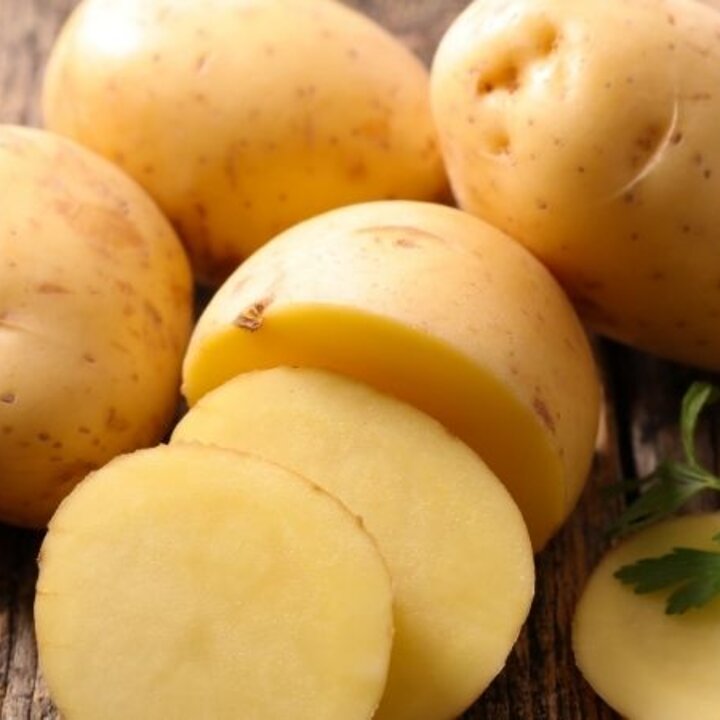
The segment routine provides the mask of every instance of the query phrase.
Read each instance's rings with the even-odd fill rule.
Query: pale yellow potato
[[[167,430],[177,405],[181,362],[191,327],[191,278],[187,260],[176,234],[147,195],[133,182],[101,158],[67,140],[40,131],[0,125],[0,185],[3,199],[0,217],[0,521],[32,526],[44,526],[59,502],[85,474],[120,453],[158,442]]]
[[[69,20],[52,53],[45,80],[43,105],[47,127],[73,137],[118,163],[148,189],[175,225],[186,244],[199,278],[209,283],[222,281],[243,258],[283,229],[316,213],[355,202],[392,197],[433,199],[446,192],[447,185],[430,112],[427,70],[401,43],[369,19],[332,0],[126,0],[85,0]]]
[[[354,377],[400,398],[432,415],[472,447],[505,483],[525,515],[535,547],[540,549],[572,509],[588,473],[598,419],[599,385],[587,339],[567,299],[548,272],[526,250],[487,224],[455,209],[433,204],[395,201],[365,204],[333,211],[287,230],[244,263],[215,295],[196,326],[184,363],[183,391],[190,404],[235,375],[252,369],[288,365],[324,368]]]
[[[255,453],[312,479],[361,517],[389,566],[395,594],[395,635],[387,686],[375,720],[442,720],[460,715],[482,692],[502,668],[529,611],[534,585],[533,551],[522,516],[502,484],[467,446],[452,436],[440,424],[414,408],[358,382],[323,370],[277,368],[242,374],[203,397],[177,425],[171,442],[193,441]]]
[[[519,239],[551,269],[593,328],[607,335],[668,358],[720,370],[720,283],[720,126],[717,120],[720,110],[720,15],[713,7],[689,0],[481,0],[468,7],[446,34],[437,52],[432,69],[432,102],[451,183],[461,206]]]
[[[666,591],[639,596],[612,576],[619,568],[643,558],[663,556],[677,546],[716,551],[719,546],[710,539],[720,531],[720,513],[688,516],[660,523],[635,535],[607,554],[589,580],[577,608],[573,629],[573,645],[578,666],[594,690],[612,707],[629,720],[717,720],[720,704],[720,684],[718,680],[718,658],[720,654],[720,599],[681,615],[665,615]]]
[[[385,684],[392,639],[392,594],[389,574],[376,546],[359,521],[336,500],[296,474],[254,456],[213,448],[181,445],[144,450],[115,460],[80,484],[54,516],[41,550],[35,617],[41,665],[53,699],[66,720],[199,720],[236,720],[240,717],[256,720],[370,720]]]

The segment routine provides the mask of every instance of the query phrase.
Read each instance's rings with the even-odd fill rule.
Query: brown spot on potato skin
[[[273,297],[267,297],[251,305],[235,318],[234,325],[242,329],[254,332],[260,329],[264,321],[264,314],[267,308],[273,301]]]
[[[377,145],[383,149],[389,149],[390,145],[390,126],[389,119],[385,117],[379,117],[381,118],[369,119],[351,130],[351,136],[365,139]]]
[[[399,247],[417,247],[421,245],[423,240],[445,243],[445,239],[440,236],[413,226],[399,225],[385,225],[383,226],[373,226],[360,229],[355,232],[361,234],[371,234],[380,240],[385,236],[391,236],[393,244]],[[403,244],[399,244],[399,240],[403,240]],[[396,237],[400,234],[400,238]]]
[[[163,321],[162,317],[160,313],[157,309],[152,303],[148,301],[144,301],[143,306],[145,312],[148,317],[152,320],[153,324],[159,327],[163,325]]]
[[[146,243],[141,234],[132,222],[119,210],[115,211],[98,205],[81,205],[75,202],[62,199],[58,199],[55,203],[55,208],[58,214],[71,228],[76,233],[90,241],[94,250],[109,256],[114,248],[120,249],[128,247],[143,248]]]
[[[548,429],[553,433],[557,432],[555,422],[544,400],[537,394],[533,399],[533,407],[536,413],[540,418]]]
[[[130,282],[123,280],[116,281],[116,286],[119,292],[124,295],[134,295],[134,290],[133,286]]]
[[[41,294],[67,294],[71,292],[68,288],[58,284],[50,282],[44,282],[36,285],[36,291]]]
[[[196,73],[202,73],[207,66],[208,60],[209,58],[208,53],[203,53],[196,58],[195,62],[194,69]]]
[[[14,404],[16,400],[15,394],[11,392],[4,392],[0,397],[0,402],[7,404]]]
[[[105,420],[105,425],[107,429],[116,432],[124,432],[130,428],[130,423],[120,415],[115,407],[109,407]]]
[[[349,179],[354,180],[361,180],[367,177],[368,169],[365,163],[360,160],[349,167],[347,172]]]
[[[418,247],[418,243],[410,238],[402,237],[394,240],[394,245],[398,247],[405,248],[409,249]]]

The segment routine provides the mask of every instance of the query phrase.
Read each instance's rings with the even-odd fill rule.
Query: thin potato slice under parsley
[[[687,590],[688,583],[702,583],[704,573],[709,569],[718,547],[713,538],[720,529],[720,512],[703,515],[682,517],[659,523],[632,536],[607,555],[590,578],[577,609],[573,631],[573,641],[577,663],[588,682],[603,699],[625,717],[635,720],[677,720],[682,717],[697,720],[717,720],[720,704],[720,598],[716,597],[701,607],[682,614],[665,613],[668,591]],[[709,560],[691,576],[679,577],[675,562],[662,559],[677,556],[676,548],[706,552]],[[661,562],[650,569],[652,576],[641,570],[639,578],[636,562],[647,558],[660,558]],[[635,593],[619,582],[616,574],[621,568],[635,586]],[[665,567],[667,581],[678,580],[672,587],[667,587],[656,574]],[[650,592],[638,592],[646,582],[658,588]]]

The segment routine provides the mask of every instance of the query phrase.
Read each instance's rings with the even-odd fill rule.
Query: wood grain
[[[600,488],[626,473],[649,470],[661,452],[677,450],[675,421],[679,397],[689,378],[688,372],[607,343],[599,344],[598,354],[607,390],[606,418],[588,488],[570,522],[538,558],[537,594],[531,617],[505,669],[485,694],[463,717],[468,720],[610,720],[617,717],[592,693],[575,668],[570,645],[570,628],[574,606],[586,577],[605,548],[604,530],[619,507],[601,499]],[[38,672],[32,625],[32,602],[36,572],[34,563],[41,535],[0,525],[0,720],[49,720],[57,717]],[[39,96],[42,69],[51,44],[75,0],[0,0],[0,122],[40,125]],[[401,38],[427,62],[431,58],[439,37],[467,0],[353,0],[349,3],[377,18]],[[717,446],[717,431],[708,424],[704,431],[703,452],[708,458]]]

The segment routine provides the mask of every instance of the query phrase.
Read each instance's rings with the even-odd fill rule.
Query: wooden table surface
[[[651,469],[659,455],[677,451],[677,410],[681,395],[690,382],[702,376],[697,371],[672,365],[605,341],[598,341],[596,346],[606,388],[606,414],[587,491],[567,525],[538,557],[537,595],[529,621],[503,673],[465,715],[464,719],[511,720],[609,720],[617,717],[588,688],[574,666],[570,643],[570,628],[574,606],[589,571],[607,546],[603,533],[623,500],[609,502],[601,497],[600,488],[618,479]],[[35,560],[41,535],[0,525],[0,720],[32,720],[58,718],[38,671],[32,621],[32,606],[36,569]],[[44,62],[59,27],[77,0],[0,0],[0,122],[41,125],[38,97]],[[467,0],[355,0],[351,3],[378,18],[428,62],[440,35]],[[715,464],[718,433],[714,425],[720,416],[715,415],[702,425],[701,452],[708,461]]]

